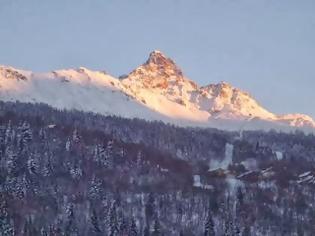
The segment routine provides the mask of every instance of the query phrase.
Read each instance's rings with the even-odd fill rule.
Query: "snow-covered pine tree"
[[[150,236],[150,232],[149,227],[146,226],[144,229],[143,235],[146,236]]]
[[[99,179],[94,175],[91,182],[90,181],[90,186],[88,191],[88,195],[91,200],[101,199],[103,194],[102,183],[100,179]]]
[[[250,236],[251,234],[250,226],[246,225],[243,230],[242,235],[243,236]]]
[[[28,156],[27,167],[30,174],[34,174],[38,173],[39,166],[38,161],[34,154],[30,153]]]
[[[137,226],[134,218],[132,217],[129,229],[128,236],[138,236]]]
[[[18,167],[17,156],[12,146],[11,146],[7,148],[6,155],[6,167],[9,174],[10,175],[14,175],[15,171],[16,172]]]
[[[97,235],[101,233],[102,231],[100,227],[99,220],[98,216],[95,209],[93,207],[92,212],[90,218],[91,227],[91,231]]]
[[[14,137],[14,132],[12,128],[11,121],[11,119],[8,123],[8,124],[5,131],[5,139],[4,141],[6,146],[10,145],[11,144],[12,144]]]
[[[119,229],[119,234],[122,235],[127,235],[128,233],[128,223],[126,218],[121,214],[120,216]]]
[[[32,140],[32,131],[30,127],[30,124],[25,121],[18,127],[18,134],[19,138],[18,143],[19,147],[19,151],[25,151],[28,147],[29,142]]]
[[[156,217],[154,221],[153,232],[152,231],[152,236],[160,236],[161,234],[161,226],[158,218]]]
[[[209,209],[208,212],[207,218],[205,224],[204,236],[215,236],[215,231],[214,226],[215,228],[211,212]]]
[[[14,227],[11,219],[8,212],[8,209],[6,200],[5,200],[3,195],[0,195],[0,235],[3,236],[13,236],[14,234]]]
[[[68,138],[66,142],[65,147],[65,148],[68,153],[71,149],[71,140]]]
[[[77,144],[78,142],[79,144],[81,140],[81,136],[80,136],[78,131],[77,128],[75,128],[72,134],[72,141]]]
[[[74,206],[71,202],[69,205],[68,203],[66,207],[65,222],[64,231],[65,235],[73,236],[77,236],[78,235],[78,231],[77,226],[75,221]]]
[[[146,225],[149,227],[150,227],[150,224],[155,214],[155,199],[153,193],[151,193],[148,195],[148,199],[145,206]]]
[[[109,212],[109,226],[108,233],[109,231],[109,236],[114,236],[118,235],[119,229],[118,224],[117,213],[116,204],[115,200],[112,204],[111,208]]]

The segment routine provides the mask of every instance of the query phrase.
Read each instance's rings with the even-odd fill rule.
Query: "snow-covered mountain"
[[[265,109],[252,97],[247,93],[240,90],[225,82],[200,87],[192,81],[185,77],[181,69],[169,58],[159,51],[153,51],[146,62],[127,75],[118,79],[99,71],[92,71],[85,68],[62,70],[55,71],[48,73],[34,73],[0,65],[0,99],[4,101],[17,101],[35,103],[44,103],[60,109],[75,109],[107,115],[116,115],[129,118],[140,118],[148,120],[160,120],[179,125],[214,127],[225,129],[268,129],[273,128],[282,130],[299,128],[304,129],[315,129],[315,122],[310,116],[300,114],[277,115]]]

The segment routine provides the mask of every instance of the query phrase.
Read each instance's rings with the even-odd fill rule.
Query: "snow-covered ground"
[[[227,170],[229,165],[233,163],[233,153],[234,147],[232,144],[228,143],[226,143],[225,148],[225,154],[224,159],[220,161],[218,160],[212,159],[210,163],[210,166],[209,171],[214,171],[219,169],[226,170]]]
[[[194,187],[199,188],[210,190],[212,190],[215,188],[212,185],[204,184],[201,183],[201,179],[200,175],[194,175],[193,178],[193,182],[194,180],[193,185]]]
[[[298,178],[297,183],[301,184],[304,183],[311,184],[315,184],[315,178],[314,174],[310,171],[306,172],[305,172],[299,175]]]
[[[279,151],[276,151],[276,154],[277,160],[282,160],[283,158],[283,153]]]

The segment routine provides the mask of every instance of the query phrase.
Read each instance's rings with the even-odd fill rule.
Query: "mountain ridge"
[[[148,120],[157,120],[178,125],[189,126],[214,127],[224,129],[278,129],[282,130],[296,128],[315,129],[315,122],[311,117],[303,114],[294,114],[278,115],[269,111],[262,106],[249,94],[225,82],[200,86],[185,76],[180,67],[171,59],[164,55],[161,51],[156,50],[151,52],[148,59],[141,65],[122,78],[116,78],[104,72],[98,71],[93,71],[83,67],[75,69],[58,70],[46,73],[36,73],[29,71],[19,70],[9,66],[0,66],[0,98],[4,101],[15,101],[35,103],[44,103],[60,109],[74,109],[99,113],[105,115],[115,115],[130,118],[140,118]]]

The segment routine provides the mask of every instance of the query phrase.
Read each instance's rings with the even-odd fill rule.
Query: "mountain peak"
[[[175,72],[176,75],[178,75],[182,76],[182,72],[173,60],[165,55],[165,54],[158,50],[154,50],[149,54],[149,58],[148,59],[144,65],[148,66],[149,67],[153,67],[153,68],[166,71],[166,70]]]
[[[150,71],[159,71],[160,74],[170,75],[180,76],[178,77],[183,77],[183,74],[181,70],[172,59],[166,56],[165,54],[158,50],[153,50],[149,55],[149,57],[146,62],[140,67],[142,67]]]
[[[232,88],[232,85],[225,81],[220,81],[217,85],[217,86],[221,87],[225,88],[223,87],[228,88]]]
[[[161,88],[165,89],[167,88],[176,81],[178,81],[174,83],[185,80],[183,74],[180,68],[176,65],[174,61],[158,50],[153,50],[149,55],[149,57],[145,63],[141,65],[130,73],[124,80],[125,84],[130,82],[134,85],[137,84],[144,87],[149,88]]]
[[[149,64],[150,64],[150,63],[159,65],[160,64],[165,64],[166,62],[171,63],[175,63],[160,51],[159,50],[155,50],[153,51],[149,54],[149,57],[146,63]]]

